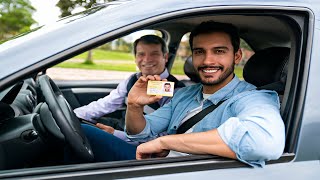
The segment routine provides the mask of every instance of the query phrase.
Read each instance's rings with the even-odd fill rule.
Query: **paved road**
[[[117,71],[97,70],[90,70],[70,68],[52,68],[48,69],[47,73],[52,79],[59,80],[112,80],[125,79],[129,77],[133,72],[121,72]],[[179,80],[184,79],[188,79],[187,76],[183,75],[175,75]]]

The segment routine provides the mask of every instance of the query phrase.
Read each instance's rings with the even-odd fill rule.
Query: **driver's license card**
[[[148,81],[147,90],[147,94],[150,95],[156,95],[167,96],[172,97],[173,96],[174,88],[174,82],[164,81]]]

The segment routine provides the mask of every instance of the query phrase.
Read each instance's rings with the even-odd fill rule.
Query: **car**
[[[319,79],[320,55],[320,1],[316,0],[309,1],[293,0],[263,1],[259,0],[243,1],[200,0],[196,1],[174,0],[151,1],[147,0],[134,0],[130,1],[118,1],[99,5],[87,10],[62,19],[54,23],[39,27],[0,44],[0,178],[14,179],[86,179],[90,178],[107,179],[133,178],[140,179],[197,179],[269,179],[273,178],[306,179],[319,179],[320,135],[320,120],[319,101],[320,83]],[[244,80],[254,84],[259,88],[278,91],[281,102],[281,115],[284,121],[286,133],[286,141],[283,155],[277,160],[268,161],[263,168],[253,168],[239,161],[212,155],[193,155],[181,157],[161,158],[112,162],[65,164],[63,160],[64,148],[70,144],[85,160],[90,158],[90,148],[84,135],[79,132],[80,123],[73,113],[73,109],[104,96],[118,85],[117,79],[95,81],[89,80],[54,80],[46,73],[54,66],[80,54],[114,40],[142,30],[155,30],[160,32],[162,37],[168,44],[170,55],[167,67],[170,71],[176,60],[177,52],[183,38],[187,34],[199,23],[208,20],[231,23],[239,28],[241,37],[254,52],[245,65],[243,71]],[[186,85],[198,82],[195,72],[190,65],[191,58],[186,59],[184,69],[189,79],[181,79]],[[126,107],[111,115],[117,117]]]

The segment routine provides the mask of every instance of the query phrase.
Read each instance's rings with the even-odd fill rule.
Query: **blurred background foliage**
[[[35,9],[31,4],[29,0],[0,0],[0,41],[1,41],[5,40],[22,33],[27,32],[29,31],[32,24],[36,23],[36,22],[32,17],[32,13],[35,12]]]

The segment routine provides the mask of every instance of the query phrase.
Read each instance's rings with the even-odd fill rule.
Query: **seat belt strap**
[[[192,127],[197,123],[203,119],[206,115],[214,110],[226,100],[224,100],[219,102],[215,105],[216,104],[213,104],[199,112],[186,121],[181,125],[178,127],[176,135],[177,134],[182,134],[184,133]]]

